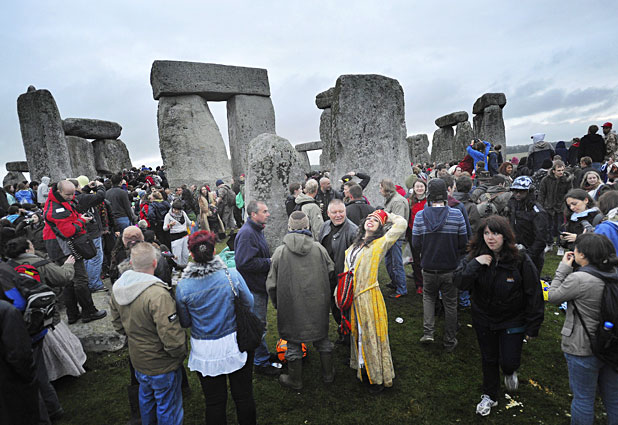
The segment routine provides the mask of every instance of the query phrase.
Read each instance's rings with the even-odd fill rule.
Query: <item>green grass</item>
[[[396,376],[393,387],[376,396],[369,395],[367,389],[356,379],[354,371],[342,363],[347,355],[340,345],[335,352],[336,377],[334,385],[326,386],[321,382],[319,355],[309,344],[309,355],[303,366],[304,389],[299,393],[281,388],[276,379],[255,375],[253,381],[259,424],[468,424],[473,423],[502,424],[567,424],[571,400],[565,361],[560,348],[560,331],[564,318],[555,306],[546,304],[545,319],[539,337],[524,346],[519,374],[521,390],[512,397],[523,406],[506,409],[507,401],[501,394],[498,407],[493,409],[490,417],[482,418],[475,415],[475,407],[480,399],[482,378],[480,354],[468,310],[460,314],[461,329],[458,334],[459,345],[453,354],[446,354],[441,347],[443,320],[438,318],[436,344],[424,346],[417,342],[422,334],[422,304],[420,295],[410,294],[407,298],[386,301],[389,317],[389,335]],[[55,384],[67,416],[57,424],[125,424],[129,416],[126,386],[130,382],[126,350],[108,354],[89,354],[86,365],[88,372],[80,378],[63,378]],[[203,423],[204,404],[199,381],[193,373],[188,373],[192,393],[184,398],[185,424]],[[273,351],[277,340],[276,313],[271,307],[269,311],[268,342]],[[552,276],[560,258],[554,253],[547,253],[543,275]],[[234,404],[228,396],[228,420],[235,424]],[[383,266],[380,272],[380,282],[387,283],[388,277]],[[596,410],[599,423],[605,421],[598,404]],[[329,332],[334,340],[336,333],[333,321]],[[405,321],[400,325],[393,320],[401,316]],[[384,295],[390,292],[383,288]]]

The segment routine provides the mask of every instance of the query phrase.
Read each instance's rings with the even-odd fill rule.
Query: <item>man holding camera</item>
[[[43,236],[48,254],[51,259],[57,260],[72,254],[69,243],[72,238],[86,233],[86,225],[94,218],[78,213],[74,199],[76,187],[69,180],[64,180],[53,185],[44,207],[45,226],[43,230]],[[81,319],[85,323],[103,318],[107,314],[105,310],[97,310],[93,302],[91,293],[88,287],[88,276],[83,259],[76,259],[74,266],[75,274],[72,282],[65,287],[63,291],[69,325]],[[78,303],[81,307],[81,314],[78,307]]]

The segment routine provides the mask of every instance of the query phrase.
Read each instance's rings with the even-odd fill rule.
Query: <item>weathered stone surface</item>
[[[332,166],[336,159],[335,156],[335,150],[331,148],[332,140],[332,108],[327,108],[322,111],[320,118],[319,132],[322,143],[322,153],[320,156],[320,168],[323,170],[331,170]]]
[[[39,181],[44,176],[49,176],[53,182],[72,176],[72,171],[68,155],[65,135],[60,114],[52,94],[47,90],[34,90],[30,90],[20,95],[17,100],[17,106],[23,143],[31,179]]]
[[[441,127],[453,126],[457,124],[468,120],[468,113],[465,111],[457,111],[459,112],[454,112],[443,116],[436,119],[435,122],[436,126]]]
[[[305,152],[324,149],[323,148],[323,142],[319,141],[315,141],[313,142],[299,143],[294,146],[297,151],[300,152]]]
[[[430,162],[430,156],[428,151],[429,145],[429,140],[427,134],[418,134],[416,135],[408,136],[406,139],[408,145],[409,157],[410,163],[415,164],[421,164],[425,162]]]
[[[270,96],[268,77],[266,69],[232,66],[204,63],[177,61],[158,61],[153,62],[150,78],[154,99],[158,99],[163,96],[192,95],[199,95],[208,100],[215,101],[226,100],[235,95],[243,94],[248,95]]]
[[[307,151],[300,151],[302,152],[297,151],[299,158],[301,161],[303,165],[303,169],[308,170],[312,169],[311,168],[310,160],[308,155]]]
[[[484,137],[482,133],[483,129],[483,115],[481,112],[480,114],[476,114],[473,118],[473,129],[475,138],[484,139]]]
[[[116,139],[121,135],[122,128],[119,123],[104,120],[81,118],[67,118],[63,120],[63,126],[66,136],[75,136],[87,139]]]
[[[92,297],[96,307],[100,309],[108,310],[108,314],[105,318],[87,323],[83,323],[79,321],[69,326],[70,330],[78,337],[82,344],[85,352],[112,352],[120,350],[124,347],[126,338],[124,335],[119,334],[114,330],[109,312],[109,307],[110,297],[109,293],[93,293]],[[68,322],[66,316],[62,315],[63,320]]]
[[[461,160],[466,154],[466,148],[474,138],[474,133],[471,125],[469,121],[457,123],[455,130],[455,140],[453,146],[453,152],[454,158],[452,159],[457,159]]]
[[[494,145],[501,144],[505,148],[506,146],[505,129],[502,111],[501,107],[497,105],[490,105],[484,109],[482,127],[483,140],[488,141]]]
[[[229,143],[233,176],[238,177],[241,173],[246,173],[247,167],[247,151],[250,141],[259,135],[265,133],[271,133],[276,134],[275,125],[275,115],[273,106],[270,97],[239,95],[231,98],[227,103],[227,111]]]
[[[332,112],[332,141],[328,144],[324,141],[324,149],[328,149],[331,163],[331,174],[335,182],[342,176],[351,170],[362,170],[371,176],[372,181],[365,190],[365,195],[373,205],[384,205],[384,199],[379,192],[379,182],[385,178],[391,179],[397,184],[403,184],[405,177],[409,174],[410,168],[407,148],[403,89],[397,80],[379,75],[341,75],[336,82]]]
[[[454,131],[452,127],[444,127],[438,129],[434,132],[432,142],[431,161],[438,163],[444,162],[448,162],[454,159],[453,151],[454,137]]]
[[[9,171],[6,175],[3,180],[3,186],[10,184],[15,186],[17,184],[27,180],[23,174],[21,172],[17,171]]]
[[[122,140],[118,139],[100,139],[92,141],[92,144],[94,151],[95,168],[98,173],[103,174],[116,173],[121,171],[124,169],[130,169],[132,166],[128,150]]]
[[[212,187],[217,179],[231,177],[231,168],[222,136],[205,99],[196,95],[165,97],[159,99],[158,116],[159,145],[163,163],[166,167],[168,181],[172,187],[184,184],[194,184],[201,185],[207,183]]]
[[[335,88],[333,87],[325,91],[318,94],[315,100],[316,106],[320,109],[326,109],[331,107],[333,102]]]
[[[481,113],[486,108],[491,105],[496,105],[502,108],[506,105],[506,97],[504,93],[485,93],[480,97],[476,100],[473,106],[473,113],[476,114]]]
[[[11,161],[13,162],[8,162],[6,163],[6,167],[7,171],[29,172],[29,170],[27,161]]]
[[[248,166],[246,182],[246,196],[245,203],[255,200],[260,200],[266,203],[270,213],[270,217],[264,231],[272,255],[275,248],[281,244],[283,238],[287,232],[287,224],[288,218],[283,200],[289,195],[288,186],[290,182],[301,182],[305,180],[304,172],[308,171],[300,158],[298,153],[287,140],[274,134],[265,133],[258,136],[249,143]]]
[[[84,138],[73,136],[66,136],[67,141],[68,151],[73,172],[73,177],[77,177],[81,175],[84,175],[88,177],[92,180],[97,174],[95,163],[94,148],[91,142]]]

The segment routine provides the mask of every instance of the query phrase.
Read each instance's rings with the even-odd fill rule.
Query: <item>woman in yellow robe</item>
[[[218,232],[218,229],[210,229],[208,218],[215,214],[219,223],[220,231],[224,233],[225,228],[217,213],[213,213],[210,208],[210,206],[216,207],[216,198],[213,192],[209,191],[208,186],[202,186],[200,189],[200,194],[198,200],[199,207],[200,213],[200,221],[199,225],[201,230],[212,231],[216,233]]]
[[[383,297],[378,282],[378,272],[379,266],[386,253],[405,231],[407,226],[406,220],[399,215],[387,213],[381,210],[377,210],[370,214],[360,228],[356,241],[346,252],[345,271],[353,270],[354,294],[351,310],[351,332],[352,336],[350,366],[357,370],[357,376],[362,382],[364,370],[371,386],[370,392],[379,392],[385,387],[391,387],[394,376],[394,372],[388,336],[388,319]],[[392,225],[385,234],[384,228],[388,222]]]

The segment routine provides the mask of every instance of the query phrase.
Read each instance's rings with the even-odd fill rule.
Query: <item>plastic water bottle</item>
[[[606,331],[612,331],[614,327],[614,324],[612,322],[606,321],[605,323],[604,321],[604,325],[603,329]]]

